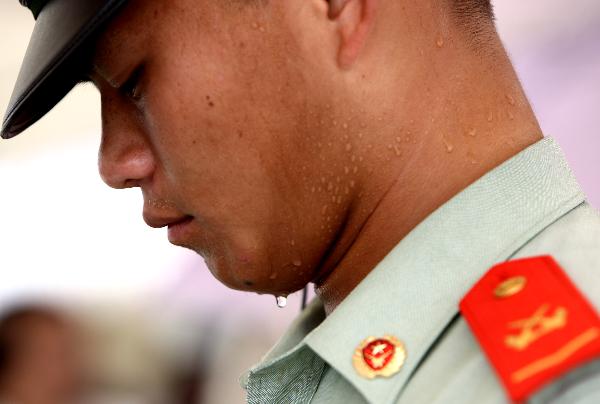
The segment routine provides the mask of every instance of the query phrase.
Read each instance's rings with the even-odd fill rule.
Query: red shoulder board
[[[553,258],[548,255],[511,261],[494,266],[468,293],[459,304],[462,313],[503,383],[511,399],[518,402],[528,398],[544,385],[588,361],[600,356],[600,317],[573,284]]]

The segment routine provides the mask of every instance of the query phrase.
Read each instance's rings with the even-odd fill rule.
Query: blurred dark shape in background
[[[236,380],[250,365],[257,362],[273,338],[260,313],[249,307],[234,316],[223,317],[210,308],[190,310],[190,301],[183,305],[164,304],[177,300],[172,297],[165,301],[155,295],[142,300],[112,298],[99,300],[61,299],[37,296],[0,305],[0,404],[214,404],[243,402],[245,394]]]
[[[20,404],[64,404],[78,402],[83,389],[82,368],[76,325],[65,315],[48,306],[30,304],[13,307],[4,312],[0,320],[0,402]]]
[[[200,351],[209,355],[210,349],[186,347],[185,352],[176,353],[178,338],[162,338],[156,331],[157,327],[176,327],[172,320],[155,312],[156,317],[151,321],[147,310],[137,311],[131,307],[112,305],[104,310],[98,306],[79,306],[76,313],[43,303],[21,303],[5,307],[0,317],[0,403],[25,404],[197,404],[202,402],[202,385],[206,377],[204,366],[207,358],[199,356]]]

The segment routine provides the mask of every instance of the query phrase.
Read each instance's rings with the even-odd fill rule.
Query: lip
[[[177,245],[181,245],[189,236],[190,230],[189,232],[190,225],[194,219],[192,216],[179,214],[175,215],[160,215],[146,209],[143,213],[143,218],[147,225],[153,228],[159,228],[168,227],[168,237],[170,242]]]
[[[174,222],[168,224],[168,238],[170,243],[177,245],[181,245],[185,244],[185,240],[190,238],[191,230],[191,225],[194,218],[190,216],[187,216],[178,221]]]
[[[143,211],[143,218],[147,225],[153,228],[160,228],[181,222],[189,218],[191,216],[183,215],[165,215],[167,216],[156,215],[148,211]]]

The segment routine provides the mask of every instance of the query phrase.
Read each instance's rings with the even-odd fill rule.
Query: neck
[[[357,141],[357,147],[365,151],[363,175],[359,181],[356,196],[347,207],[346,216],[326,257],[323,261],[316,282],[316,292],[325,306],[326,313],[331,313],[337,306],[406,235],[432,212],[481,176],[541,138],[541,131],[529,104],[507,59],[503,59],[503,67],[482,66],[481,58],[471,52],[465,54],[456,51],[441,58],[432,57],[429,71],[413,73],[408,82],[420,84],[399,92],[396,97],[388,100],[387,105],[400,106],[397,110],[378,102],[379,111],[368,111],[363,115],[370,117],[361,126],[370,128]],[[381,96],[389,92],[389,82],[382,87]]]

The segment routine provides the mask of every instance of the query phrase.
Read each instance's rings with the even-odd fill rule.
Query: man
[[[501,402],[505,400],[590,399],[596,370],[598,318],[583,294],[598,306],[598,255],[600,220],[586,203],[555,142],[544,138],[494,28],[491,5],[486,0],[408,1],[385,0],[233,1],[152,0],[131,2],[58,0],[27,2],[39,20],[4,123],[3,137],[15,136],[42,115],[79,80],[92,80],[102,95],[103,130],[98,167],[105,182],[115,188],[140,187],[144,197],[144,219],[151,227],[169,227],[169,241],[201,253],[214,275],[228,287],[283,297],[313,282],[318,296],[277,346],[244,379],[249,403],[416,402]],[[511,258],[553,256],[513,262],[495,268],[478,282],[490,267]],[[459,300],[477,283],[460,305],[481,347],[458,312]],[[564,269],[583,292],[570,287]],[[489,331],[498,322],[502,329]]]

